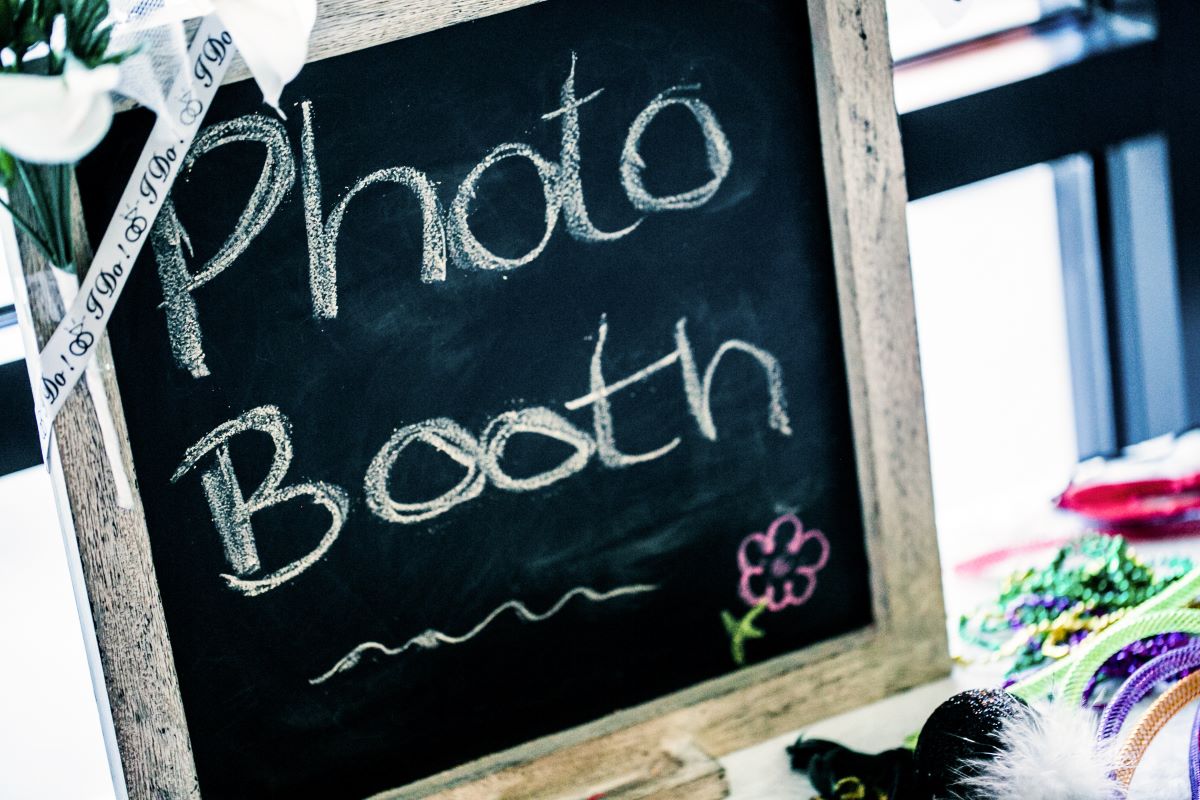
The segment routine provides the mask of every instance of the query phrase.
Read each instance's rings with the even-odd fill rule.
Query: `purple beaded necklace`
[[[1105,662],[1097,672],[1089,681],[1084,694],[1085,699],[1093,697],[1097,688],[1100,683],[1115,680],[1123,682],[1133,675],[1138,669],[1155,657],[1187,645],[1193,640],[1191,636],[1176,631],[1157,635],[1148,639],[1131,643]]]
[[[1173,679],[1181,673],[1188,672],[1200,667],[1200,641],[1167,652],[1152,659],[1139,668],[1124,682],[1103,714],[1098,734],[1099,741],[1104,742],[1116,736],[1134,706],[1139,702],[1159,683]]]
[[[1155,686],[1165,681],[1173,680],[1200,667],[1200,641],[1166,652],[1152,659],[1139,668],[1124,682],[1103,714],[1097,737],[1101,743],[1115,737],[1135,705],[1141,701]],[[1189,740],[1189,776],[1191,800],[1200,800],[1200,710],[1193,720]],[[1115,798],[1125,796],[1123,792],[1116,792]]]

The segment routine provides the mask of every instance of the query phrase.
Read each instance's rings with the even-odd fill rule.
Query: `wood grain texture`
[[[891,59],[883,0],[810,0],[823,145],[843,330],[877,619],[884,636],[895,636],[898,648],[910,641],[946,642],[939,558],[933,519],[933,502],[905,214],[907,190],[891,77]]]
[[[809,0],[833,241],[875,611],[874,626],[466,765],[376,797],[448,799],[577,797],[580,787],[610,785],[615,776],[655,771],[667,741],[689,740],[710,756],[718,756],[949,673],[904,213],[906,196],[883,0]],[[91,401],[83,387],[75,391],[56,422],[70,511],[73,517],[130,797],[139,800],[173,800],[198,796],[194,766],[140,502],[130,512],[117,509]],[[309,57],[323,58],[530,4],[530,0],[342,0],[323,4]],[[23,244],[22,259],[38,341],[43,342],[63,312],[43,259]],[[125,424],[106,344],[99,353],[118,427],[124,438]],[[662,797],[702,797],[712,790],[711,775],[691,788],[662,789]],[[228,80],[246,77],[236,64]]]
[[[586,800],[602,797],[606,800],[712,800],[720,800],[728,795],[729,789],[724,770],[718,762],[706,754],[688,740],[669,744],[648,768],[640,768],[560,797],[555,800]]]
[[[318,17],[310,40],[308,62],[323,59],[533,4],[542,0],[324,0],[318,4]],[[223,82],[228,83],[246,79],[251,75],[240,57],[232,64]]]
[[[309,43],[307,62],[311,62],[359,50],[533,4],[543,0],[322,0],[318,5],[318,15]],[[240,55],[234,60],[222,81],[222,85],[249,79],[251,75]],[[117,112],[134,108],[137,104],[125,98],[116,105]],[[187,32],[190,37],[198,27],[198,19],[187,23]]]
[[[119,508],[93,401],[83,380],[71,394],[54,422],[58,451],[51,457],[60,459],[65,496],[55,497],[61,508],[68,508],[74,523],[81,569],[86,585],[103,674],[106,681],[117,744],[122,755],[125,785],[131,798],[199,798],[199,791],[187,727],[151,555],[148,534],[135,479],[132,509]],[[41,348],[65,313],[48,261],[23,235],[19,240],[20,262],[27,289],[28,315]],[[126,422],[113,368],[107,336],[98,347],[96,356],[122,445],[121,456],[129,475],[133,476]],[[77,264],[91,264],[77,191],[74,187],[75,242],[84,244],[76,253]],[[28,209],[27,199],[18,194],[13,198],[18,210]]]

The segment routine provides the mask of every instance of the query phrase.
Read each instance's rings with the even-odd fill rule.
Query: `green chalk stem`
[[[721,612],[722,621],[731,640],[731,652],[734,662],[739,666],[744,665],[746,659],[745,650],[745,640],[763,638],[766,632],[754,627],[754,620],[768,608],[764,600],[750,610],[743,618],[739,620],[726,610]]]

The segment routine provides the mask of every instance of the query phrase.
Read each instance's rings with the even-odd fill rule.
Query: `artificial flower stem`
[[[56,223],[54,209],[56,205],[52,200],[47,189],[46,176],[36,167],[27,167],[29,182],[36,187],[38,206],[42,208],[46,221],[46,227],[48,239],[52,245],[54,254],[51,260],[52,264],[59,262],[62,251],[62,244],[60,228]]]
[[[65,267],[67,263],[67,249],[64,242],[62,226],[55,209],[59,205],[52,196],[50,186],[54,185],[54,180],[46,181],[47,176],[39,173],[39,169],[17,161],[17,167],[35,210],[43,224],[49,242],[52,246],[50,256],[52,265]],[[54,170],[54,166],[46,166],[46,170]]]
[[[23,168],[27,176],[28,185],[34,188],[30,195],[36,197],[36,207],[40,209],[45,221],[47,238],[52,246],[54,255],[51,261],[56,262],[61,251],[62,247],[58,226],[54,224],[54,206],[49,196],[43,174],[35,167],[27,165]]]
[[[11,217],[15,223],[38,247],[48,259],[53,259],[53,255],[52,250],[41,235],[38,234],[32,225],[13,209],[7,201],[0,199],[0,205]]]
[[[72,270],[72,239],[70,231],[69,198],[66,179],[68,168],[65,164],[47,165],[47,181],[53,187],[50,194],[52,200],[55,204],[54,221],[60,246],[60,259],[53,265],[69,272]]]
[[[73,273],[74,257],[73,238],[71,227],[71,167],[65,164],[59,164],[51,168],[57,171],[59,180],[59,193],[58,197],[60,214],[57,223],[63,228],[62,235],[64,246],[63,254],[67,260],[57,265],[63,269]]]
[[[17,174],[20,179],[42,233],[42,239],[48,243],[51,231],[46,211],[42,208],[42,199],[39,192],[35,191],[33,184],[33,179],[28,172],[25,164],[21,160],[16,160],[15,167]],[[53,261],[53,248],[47,247],[47,256]]]

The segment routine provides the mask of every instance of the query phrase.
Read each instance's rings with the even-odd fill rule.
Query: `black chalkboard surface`
[[[870,624],[871,601],[829,232],[808,22],[801,5],[781,0],[551,0],[524,9],[310,64],[284,94],[285,122],[274,117],[251,82],[223,87],[110,327],[136,469],[203,796],[363,797]],[[93,238],[104,229],[150,125],[147,112],[127,112],[77,174]]]

